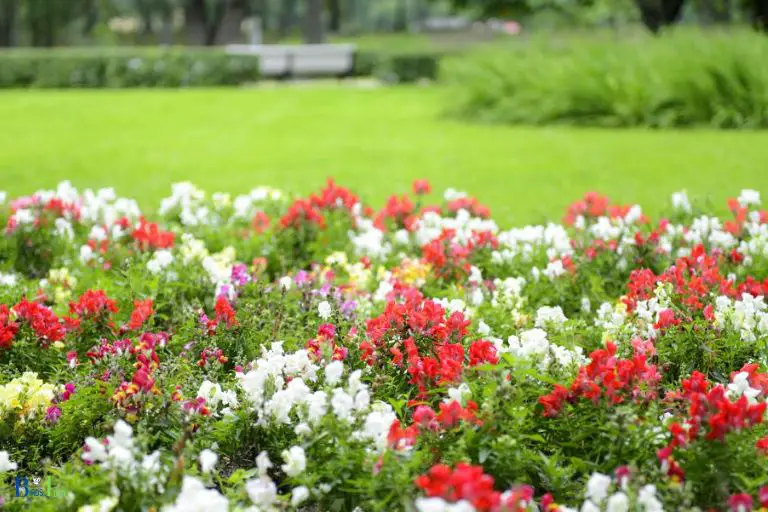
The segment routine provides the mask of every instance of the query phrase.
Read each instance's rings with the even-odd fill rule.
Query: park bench
[[[259,59],[260,74],[265,77],[276,78],[326,76],[345,76],[351,73],[354,66],[355,46],[350,44],[320,44],[316,45],[230,45],[226,47],[227,53],[238,55],[257,55]]]

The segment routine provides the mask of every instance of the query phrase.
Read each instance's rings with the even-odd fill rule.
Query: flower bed
[[[6,201],[0,213],[6,234],[0,241],[0,468],[4,506],[42,510],[276,510],[563,511],[692,510],[698,507],[744,511],[768,506],[768,428],[766,424],[768,312],[768,213],[760,208],[760,194],[747,189],[728,203],[732,216],[719,220],[678,192],[665,218],[651,221],[637,205],[617,205],[595,192],[572,204],[560,223],[502,230],[479,200],[451,189],[438,204],[429,204],[430,183],[417,179],[409,196],[392,196],[381,210],[370,209],[352,191],[330,182],[310,197],[291,198],[265,186],[240,195],[206,194],[187,182],[175,185],[152,219],[143,217],[136,202],[107,189],[79,192],[69,185]]]

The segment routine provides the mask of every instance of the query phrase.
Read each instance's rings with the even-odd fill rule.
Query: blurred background
[[[0,47],[27,46],[44,47],[74,45],[215,45],[251,41],[253,30],[259,30],[261,41],[270,43],[303,40],[311,44],[329,40],[353,40],[375,35],[412,35],[388,41],[382,36],[381,44],[412,44],[414,48],[433,42],[454,46],[490,38],[498,32],[516,34],[522,30],[585,29],[603,27],[622,29],[642,24],[655,32],[665,25],[684,23],[706,25],[721,24],[752,24],[765,27],[767,3],[763,0],[0,0]],[[450,32],[451,37],[438,37],[439,32]]]
[[[572,199],[594,189],[623,202],[640,202],[651,213],[662,210],[672,193],[683,188],[725,210],[725,199],[746,187],[768,193],[768,45],[768,0],[0,0],[0,187],[15,195],[69,180],[79,187],[113,186],[151,209],[175,181],[190,180],[208,190],[236,192],[262,184],[305,194],[332,176],[374,204],[406,189],[415,178],[428,178],[437,192],[451,186],[477,195],[503,224],[555,219]]]

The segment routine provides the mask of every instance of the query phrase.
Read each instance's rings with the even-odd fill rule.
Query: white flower
[[[306,404],[307,402],[307,418],[312,424],[316,424],[327,412],[327,394],[323,391],[317,391],[307,397]]]
[[[153,256],[147,264],[147,268],[151,273],[155,274],[159,273],[170,265],[173,261],[173,254],[168,250],[157,250],[153,255]]]
[[[133,445],[132,435],[133,431],[131,426],[123,420],[119,420],[115,423],[113,436],[109,438],[111,448],[116,446],[128,449],[132,449]]]
[[[199,461],[202,473],[208,473],[214,469],[218,461],[218,455],[213,451],[209,449],[204,449],[199,455]]]
[[[622,492],[617,492],[611,496],[608,500],[606,510],[608,512],[629,512],[629,502],[628,498],[626,494]]]
[[[351,412],[354,406],[354,399],[341,388],[335,388],[333,391],[333,395],[331,399],[331,405],[336,416],[343,420],[348,421],[352,419]]]
[[[257,506],[269,509],[276,500],[277,498],[277,489],[275,484],[268,476],[261,476],[260,478],[252,480],[246,482],[245,487],[247,493],[252,502]]]
[[[11,273],[4,273],[0,272],[0,286],[11,287],[15,286],[17,282],[17,279],[15,275]]]
[[[265,450],[259,453],[256,459],[257,469],[258,467],[258,472],[260,476],[265,476],[270,468],[274,466],[273,465],[268,456],[268,454]]]
[[[164,512],[225,512],[229,510],[229,506],[228,499],[220,494],[216,489],[206,489],[203,483],[194,477],[184,476],[181,491],[177,498],[175,503],[171,506],[164,508]]]
[[[567,320],[560,306],[551,307],[547,306],[542,306],[537,311],[535,325],[537,327],[545,327],[550,324],[555,325],[559,325],[567,321]]]
[[[293,489],[291,499],[291,505],[295,507],[299,505],[308,499],[310,494],[308,488],[304,486],[300,486]]]
[[[70,240],[74,237],[74,233],[70,221],[66,219],[62,218],[55,219],[55,231],[57,235]]]
[[[368,391],[365,387],[355,394],[354,404],[354,408],[358,411],[362,411],[369,408],[370,402],[370,396]]]
[[[334,360],[328,364],[325,368],[325,377],[326,383],[332,386],[336,385],[341,379],[344,370],[344,366],[342,362],[337,360]]]
[[[491,330],[489,326],[482,320],[479,321],[478,329],[478,333],[482,336],[486,336],[490,334]]]
[[[287,450],[283,451],[282,455],[285,462],[281,467],[282,469],[288,476],[293,477],[297,476],[306,470],[306,456],[303,448],[299,446],[294,446]]]
[[[736,398],[745,395],[750,402],[754,402],[756,397],[761,393],[761,389],[756,389],[751,387],[748,379],[750,374],[746,372],[740,372],[734,376],[733,380],[734,381],[727,386],[730,393]]]
[[[87,245],[83,245],[80,249],[79,257],[81,264],[85,264],[94,258],[94,253],[91,247]]]
[[[397,418],[392,409],[388,404],[382,404],[381,410],[375,410],[369,413],[365,420],[362,432],[359,433],[360,437],[373,441],[379,451],[383,451],[387,445],[387,437],[391,426],[393,422]]]
[[[89,505],[81,506],[78,510],[78,512],[110,512],[115,509],[118,503],[119,499],[113,496],[111,497],[106,497],[100,500],[94,505]]]
[[[663,506],[656,496],[656,489],[654,485],[649,484],[641,488],[638,493],[637,500],[638,505],[642,505],[644,508],[644,512],[663,512]]]
[[[447,510],[448,504],[443,498],[438,497],[434,497],[430,498],[421,497],[416,499],[415,503],[416,509],[420,512],[444,512]]]
[[[738,201],[741,206],[745,206],[752,205],[759,206],[761,202],[760,196],[760,192],[755,190],[747,189],[743,189],[738,199]]]
[[[463,383],[456,387],[452,387],[447,390],[448,397],[445,401],[449,402],[452,401],[456,401],[465,406],[465,401],[471,397],[471,391],[467,383]]]
[[[11,461],[8,451],[0,451],[0,473],[11,471],[17,470],[17,463]]]
[[[85,441],[85,446],[82,454],[82,458],[86,463],[101,462],[105,461],[107,458],[107,451],[104,445],[97,439],[89,436]]]
[[[671,202],[674,209],[684,211],[682,212],[690,213],[692,209],[691,210],[691,205],[687,195],[686,191],[683,190],[672,194]]]
[[[318,313],[320,317],[324,320],[330,318],[332,312],[332,308],[328,301],[323,301],[318,304]]]
[[[587,488],[586,497],[590,500],[598,504],[602,503],[608,495],[608,489],[611,484],[611,479],[609,476],[599,473],[593,473],[590,477],[587,483]]]
[[[287,291],[291,289],[293,282],[291,277],[289,276],[285,276],[281,278],[280,277],[279,284],[280,288],[285,291]]]

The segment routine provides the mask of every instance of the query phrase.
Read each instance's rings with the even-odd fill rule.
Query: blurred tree
[[[0,47],[9,47],[15,45],[15,30],[18,8],[18,4],[17,0],[0,0]]]
[[[758,30],[768,32],[768,0],[751,0],[751,16],[753,24]]]
[[[341,0],[328,0],[327,4],[329,16],[329,21],[328,28],[331,33],[337,34],[341,32],[342,20],[342,9]]]
[[[654,33],[658,33],[661,28],[678,23],[685,0],[635,0],[637,6],[640,11],[642,20],[645,26]]]
[[[22,18],[26,27],[30,34],[32,46],[54,46],[62,31],[74,20],[82,16],[87,5],[87,0],[22,0],[21,4],[22,10]]]
[[[157,3],[158,4],[164,3],[161,0],[157,2],[154,0],[134,0],[134,6],[141,21],[140,35],[146,38],[151,37],[154,33],[154,26],[153,22],[156,12]]]
[[[408,4],[407,0],[396,0],[395,8],[394,10],[393,31],[398,32],[402,32],[407,30],[408,26]]]
[[[699,21],[705,24],[718,23],[728,23],[731,19],[731,0],[693,0],[693,8]]]
[[[527,0],[452,0],[452,5],[457,9],[470,9],[477,13],[480,17],[504,17],[508,18],[519,17],[532,13],[531,4]]]
[[[323,20],[324,0],[306,0],[305,21],[305,28],[304,41],[308,44],[320,44],[324,42],[324,24]]]
[[[298,5],[296,0],[284,0],[280,1],[281,7],[279,15],[278,28],[278,38],[282,39],[288,35],[294,25],[296,18],[297,7]]]
[[[221,26],[230,4],[230,0],[188,0],[186,5],[185,14],[185,19],[193,44],[203,44],[207,46],[214,45]]]

